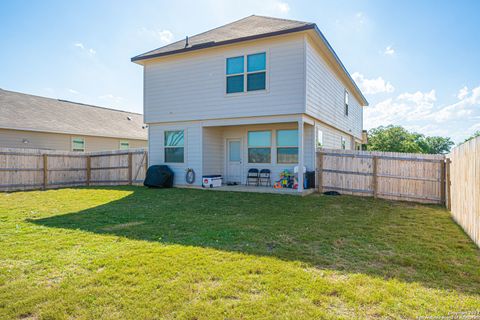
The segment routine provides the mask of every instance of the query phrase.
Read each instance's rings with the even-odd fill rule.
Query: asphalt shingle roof
[[[147,130],[142,128],[143,124],[143,115],[139,114],[78,103],[73,102],[42,97],[0,89],[0,128],[33,131],[109,137],[147,140]]]
[[[226,44],[230,41],[234,42],[239,41],[249,40],[249,38],[255,38],[262,37],[314,28],[315,23],[260,16],[253,15],[242,19],[211,30],[189,37],[188,38],[188,45],[186,45],[186,39],[181,40],[151,51],[145,53],[132,58],[132,61],[137,61],[163,55],[178,53],[179,52],[190,51],[216,45]]]

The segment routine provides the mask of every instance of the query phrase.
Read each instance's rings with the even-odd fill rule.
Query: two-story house
[[[352,149],[359,147],[362,139],[362,108],[368,103],[330,45],[314,23],[295,21],[254,15],[162,47],[134,57],[132,61],[144,66],[144,121],[149,127],[149,164],[168,164],[175,173],[175,185],[185,184],[185,168],[192,168],[197,176],[219,174],[224,177],[224,182],[244,183],[249,168],[269,168],[275,181],[283,169],[304,168],[315,170],[315,152],[317,147]],[[303,178],[300,174],[298,191],[302,191]],[[201,179],[197,179],[195,185],[201,185]]]

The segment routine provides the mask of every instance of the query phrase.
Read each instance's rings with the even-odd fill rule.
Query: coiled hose
[[[193,169],[192,168],[188,168],[184,171],[186,171],[185,177],[185,181],[189,184],[193,184],[195,181],[195,173]]]

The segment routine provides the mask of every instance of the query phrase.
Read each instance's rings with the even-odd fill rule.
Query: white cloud
[[[391,46],[387,46],[384,51],[383,53],[386,55],[393,56],[395,53],[395,51],[393,47]]]
[[[419,121],[431,115],[436,101],[436,93],[434,89],[428,92],[422,92],[418,91],[414,93],[405,93],[401,94],[395,98],[390,98],[365,109],[365,114],[367,127],[376,127],[382,125],[386,125],[398,123],[405,121]]]
[[[74,46],[79,48],[83,50],[85,50],[85,48],[83,44],[79,42],[78,43],[74,43]]]
[[[394,92],[395,88],[390,82],[386,81],[381,77],[373,79],[368,79],[364,77],[364,75],[357,72],[352,74],[352,77],[361,89],[363,93],[368,94],[386,93],[390,93]]]
[[[468,94],[468,87],[466,86],[459,90],[459,91],[457,95],[457,98],[460,99],[460,100],[465,98]]]
[[[168,30],[154,30],[143,27],[138,31],[139,35],[146,37],[148,37],[165,45],[170,43],[173,41],[174,37],[172,32]]]
[[[424,92],[419,91],[412,93],[407,92],[401,94],[394,98],[387,99],[365,109],[366,127],[370,128],[382,125],[397,124],[401,124],[412,128],[415,126],[429,132],[444,132],[445,127],[450,127],[454,122],[462,126],[462,121],[465,125],[480,118],[480,86],[470,90],[462,88],[459,93],[457,102],[444,106],[437,106],[436,90]],[[450,132],[451,135],[456,132]]]
[[[88,55],[92,57],[96,54],[96,51],[92,48],[87,48],[84,44],[80,42],[76,42],[75,44],[74,42],[74,47],[78,48],[83,52],[84,52]]]
[[[278,0],[275,4],[277,10],[284,14],[289,12],[290,11],[290,7],[288,3],[279,1]]]
[[[66,90],[70,93],[75,94],[79,94],[79,92],[73,89],[69,88]]]

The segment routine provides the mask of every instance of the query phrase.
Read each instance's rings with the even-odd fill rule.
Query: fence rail
[[[446,175],[450,177],[450,184],[447,189],[448,201],[447,206],[450,210],[453,218],[464,230],[479,247],[480,245],[480,136],[453,149],[448,156],[448,161],[450,165]]]
[[[73,152],[32,149],[20,149],[0,148],[0,191],[8,191],[55,188],[70,186],[95,185],[106,184],[110,185],[117,184],[135,184],[143,182],[147,167],[147,151],[143,149],[133,149],[126,151],[112,151],[81,153]]]
[[[317,152],[317,187],[320,192],[329,191],[339,191],[343,193],[365,196],[371,196],[389,199],[442,204],[446,201],[445,192],[445,155],[430,155],[401,153],[322,149]]]

